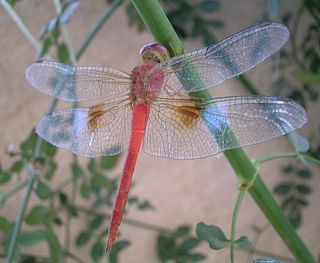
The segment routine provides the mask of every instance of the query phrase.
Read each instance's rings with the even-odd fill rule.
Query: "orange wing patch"
[[[95,105],[90,108],[88,115],[89,115],[89,119],[87,125],[88,125],[88,129],[92,132],[102,127],[101,116],[102,116],[107,112],[104,106],[102,105]]]
[[[174,120],[178,123],[184,127],[191,129],[191,128],[195,127],[198,121],[200,116],[198,107],[189,105],[185,105],[181,106],[174,106],[170,107],[173,111],[174,116],[173,117]]]

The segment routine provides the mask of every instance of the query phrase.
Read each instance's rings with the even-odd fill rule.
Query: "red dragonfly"
[[[282,135],[302,126],[306,121],[306,114],[303,108],[290,99],[257,96],[210,98],[189,97],[191,93],[213,87],[252,68],[278,50],[287,42],[289,35],[288,29],[283,25],[275,23],[265,23],[245,30],[228,37],[220,42],[178,57],[170,58],[166,49],[160,44],[145,45],[140,52],[145,63],[134,68],[130,74],[113,68],[81,67],[66,65],[51,61],[36,61],[26,69],[26,77],[30,84],[45,93],[65,101],[74,102],[98,100],[94,106],[63,109],[52,112],[42,118],[35,130],[40,136],[55,146],[65,148],[76,154],[92,158],[100,156],[115,155],[127,150],[127,154],[109,227],[106,250],[111,249],[121,222],[139,150],[142,143],[144,151],[152,155],[177,159],[193,159],[207,157],[229,149],[259,143]]]

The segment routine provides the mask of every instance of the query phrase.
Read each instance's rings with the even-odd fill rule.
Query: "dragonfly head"
[[[150,43],[152,44],[147,44],[142,47],[140,51],[143,61],[146,64],[157,64],[166,61],[170,58],[169,52],[168,51],[163,45],[155,43]]]

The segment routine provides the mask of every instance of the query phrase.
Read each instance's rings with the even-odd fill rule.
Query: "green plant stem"
[[[62,30],[62,35],[66,44],[68,50],[68,54],[72,64],[75,65],[77,64],[77,61],[73,47],[71,42],[70,35],[67,28],[65,24],[60,24],[61,32]],[[54,3],[57,15],[60,15],[62,11],[62,7],[60,1],[61,0],[54,0]]]
[[[79,59],[83,53],[87,48],[92,41],[92,40],[105,23],[119,6],[120,6],[123,1],[124,0],[114,0],[109,7],[110,8],[107,8],[105,12],[94,26],[89,32],[86,38],[80,47],[75,56],[78,61]]]
[[[246,189],[244,189],[240,188],[238,194],[236,203],[235,207],[233,211],[231,227],[231,237],[230,258],[231,263],[234,263],[234,246],[236,230],[236,225],[239,212],[241,204],[246,192]]]
[[[77,65],[77,59],[74,51],[69,32],[66,25],[64,24],[60,25],[61,29],[63,38],[66,44],[70,60],[73,65]],[[65,238],[64,247],[65,251],[69,251],[70,246],[71,226],[71,217],[70,213],[67,213],[66,219],[65,230]],[[77,183],[78,179],[77,177],[73,177],[71,181],[72,181],[72,185],[71,196],[70,201],[69,201],[71,206],[74,205],[76,197],[77,191]],[[61,0],[54,0],[57,15],[61,14],[62,8],[60,1]],[[73,156],[73,160],[74,164],[77,164],[78,160],[76,155],[74,153]],[[63,257],[63,262],[66,263],[67,261],[67,257]],[[76,107],[77,103],[75,103],[77,102],[73,103],[73,107]],[[67,255],[71,257],[71,252]],[[65,253],[64,256],[66,255]]]
[[[36,40],[25,25],[17,14],[11,6],[6,0],[0,0],[0,2],[1,4],[20,30],[32,45],[38,50],[41,48],[41,44]]]
[[[7,262],[7,263],[11,263],[13,260],[15,253],[15,249],[17,244],[17,240],[20,232],[21,227],[21,223],[23,219],[28,202],[28,201],[30,197],[33,186],[35,180],[32,172],[30,172],[29,174],[28,172],[27,185],[27,189],[23,197],[22,202],[19,209],[15,224],[14,225],[8,249]]]
[[[27,205],[29,201],[35,180],[33,171],[27,174],[28,180],[26,191],[22,200],[16,220],[13,229],[8,248],[7,263],[12,263],[13,260],[22,222],[25,212]],[[15,22],[17,26],[24,34],[29,42],[35,47],[39,50],[41,47],[40,43],[39,46],[28,29],[24,25],[19,17],[5,0],[1,0],[1,3],[5,8],[11,17]],[[94,28],[94,32],[91,31],[85,40],[81,47],[76,53],[76,57],[78,60],[89,45],[95,35],[107,20],[113,12],[109,11],[109,15],[104,19],[99,20],[97,24]],[[43,140],[42,138],[38,137],[36,143],[35,152],[34,150],[33,159],[37,159],[40,155],[40,151]],[[53,111],[57,104],[57,99],[53,98],[48,108],[48,112]],[[123,2],[118,0],[113,2]]]
[[[23,181],[22,181],[12,189],[2,194],[0,198],[0,205],[4,203],[9,198],[17,193],[22,189],[28,184],[28,180],[27,179]]]
[[[76,262],[81,263],[85,263],[85,261],[84,261],[74,254],[69,251],[65,251],[64,253],[66,253],[64,254],[75,260]]]
[[[239,75],[239,77],[237,79],[245,88],[250,94],[255,95],[260,95],[259,91],[258,91],[245,75],[241,74],[243,75]]]
[[[291,152],[287,153],[281,153],[270,155],[267,156],[260,159],[255,160],[255,164],[259,166],[260,165],[268,161],[269,161],[282,158],[299,158],[300,156],[309,161],[314,163],[315,164],[320,165],[320,160],[314,158],[308,154],[297,152]]]
[[[249,184],[256,175],[256,178],[249,190],[249,192],[257,204],[296,258],[300,262],[316,263],[316,260],[300,238],[291,224],[283,213],[282,209],[278,205],[270,192],[265,185],[260,176],[257,172],[255,167],[248,157],[240,147],[232,150],[225,151],[225,155],[234,170],[240,181],[244,185]],[[172,56],[183,54],[183,49],[182,44],[172,27],[170,23],[157,0],[131,0],[145,24],[152,34],[156,42],[161,43],[167,47]],[[196,93],[197,96],[208,97],[209,96],[209,92]]]

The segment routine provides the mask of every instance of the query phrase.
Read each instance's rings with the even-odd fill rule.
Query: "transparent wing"
[[[185,100],[173,99],[157,99],[151,106],[150,116],[144,139],[144,151],[152,155],[180,159],[192,159],[206,157],[233,148],[255,144],[280,136],[300,127],[306,122],[306,114],[303,108],[293,101],[288,99],[283,99],[272,97],[227,97],[208,100],[187,98]]]
[[[202,49],[174,58],[169,61],[159,65],[160,68],[149,74],[160,74],[156,71],[162,71],[164,75],[164,84],[162,90],[163,97],[166,94],[172,95],[179,93],[193,92],[213,87],[218,85],[224,81],[245,72],[254,67],[268,57],[278,50],[287,42],[289,35],[288,29],[283,25],[275,23],[267,23],[252,27],[230,36],[223,40],[204,49]]]
[[[125,150],[128,144],[130,129],[130,111],[131,107],[129,105],[121,106],[116,102],[112,104],[103,104],[88,108],[74,108],[58,110],[44,116],[37,125],[36,132],[43,138],[55,146],[64,148],[69,150],[76,154],[87,157],[95,157],[107,155],[115,155],[120,153]]]
[[[126,73],[119,70],[110,68],[88,67],[78,67],[59,63],[52,61],[38,61],[31,64],[26,70],[26,78],[30,84],[39,90],[47,94],[66,101],[79,101],[112,97],[130,93],[130,84],[131,86],[130,76]]]

